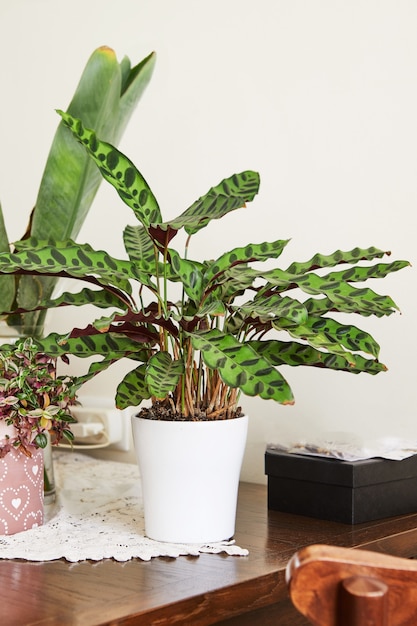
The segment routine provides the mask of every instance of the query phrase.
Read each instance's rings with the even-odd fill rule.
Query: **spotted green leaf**
[[[294,278],[297,285],[306,292],[312,294],[332,292],[338,294],[341,287],[346,288],[346,285],[355,282],[363,282],[369,279],[376,278],[384,278],[389,274],[400,270],[410,265],[409,261],[395,261],[389,264],[381,263],[371,266],[354,266],[342,271],[332,272],[324,276],[320,276],[312,272],[308,273],[303,276],[298,276]]]
[[[254,269],[249,266],[237,265],[225,270],[225,278],[230,284],[234,284],[237,288],[246,289],[252,286],[257,280],[262,280],[277,291],[282,292],[295,286],[295,282],[296,277],[288,272],[279,268],[275,268],[270,270],[262,270]]]
[[[381,258],[386,255],[390,256],[390,252],[383,251],[373,247],[362,249],[357,247],[352,250],[346,251],[337,250],[329,255],[324,255],[320,253],[316,253],[311,259],[305,262],[294,262],[287,268],[287,272],[297,275],[321,268],[332,267],[341,264],[351,264],[355,265],[361,261],[370,261],[377,258]]]
[[[273,321],[273,326],[279,330],[286,330],[289,334],[295,338],[304,340],[314,347],[327,350],[327,351],[345,358],[350,364],[355,365],[355,356],[350,353],[350,351],[360,351],[368,353],[375,357],[379,355],[379,345],[370,334],[351,325],[345,325],[329,318],[319,318],[309,317],[304,323],[294,326],[286,320]]]
[[[166,233],[184,228],[188,235],[193,235],[203,228],[213,219],[219,219],[228,213],[244,206],[248,202],[253,200],[259,189],[259,173],[251,171],[245,171],[225,179],[211,189],[196,201],[184,212],[178,217],[165,223],[158,224],[153,230],[155,237],[162,243]]]
[[[199,303],[201,299],[204,287],[203,278],[203,265],[200,263],[186,259],[181,258],[179,254],[173,248],[168,250],[171,261],[171,267],[180,280],[185,292],[192,301]]]
[[[205,280],[208,282],[232,267],[238,264],[242,264],[257,261],[265,261],[274,258],[278,258],[287,244],[289,240],[278,240],[273,242],[265,242],[258,244],[247,244],[246,246],[236,248],[222,255],[215,261],[211,263],[205,273]]]
[[[100,355],[105,360],[116,361],[124,357],[132,358],[132,354],[138,360],[147,361],[147,352],[142,343],[123,334],[115,332],[102,333],[89,331],[80,331],[78,336],[74,337],[52,333],[45,337],[36,339],[36,342],[45,353],[55,356],[61,356],[65,354],[70,354],[82,358],[88,358]]]
[[[82,121],[62,111],[57,110],[64,123],[71,131],[78,141],[82,144],[89,155],[96,164],[105,180],[115,188],[121,198],[133,211],[140,222],[147,228],[152,223],[159,223],[161,219],[159,207],[156,199],[148,184],[131,160],[109,143],[99,139],[94,131],[84,127]]]
[[[262,321],[263,319],[272,321],[273,319],[282,318],[294,324],[301,324],[306,322],[308,315],[304,305],[298,301],[287,296],[282,296],[279,294],[273,294],[269,297],[255,298],[253,300],[238,306],[232,307],[248,316],[259,317]]]
[[[172,359],[171,355],[168,352],[162,351],[155,354],[149,359],[146,370],[145,381],[151,395],[158,399],[162,399],[166,397],[168,393],[173,391],[177,385],[180,377],[184,371],[184,365],[182,361]]]
[[[115,402],[116,402],[116,408],[123,409],[133,406],[138,406],[142,401],[151,397],[149,389],[145,379],[147,366],[146,364],[141,364],[135,369],[127,373],[117,387]]]
[[[88,276],[94,277],[99,284],[106,285],[113,285],[127,293],[131,293],[131,286],[128,279],[135,277],[134,269],[129,261],[119,260],[110,256],[107,252],[94,250],[87,244],[78,244],[72,242],[68,246],[52,245],[29,249],[24,248],[17,252],[8,254],[0,253],[0,275],[14,272],[19,268],[27,273],[41,273],[53,275],[66,275],[87,280]]]
[[[320,295],[324,294],[338,306],[339,305],[350,309],[362,314],[389,315],[399,309],[391,297],[380,295],[368,287],[357,288],[347,282],[332,280],[327,277],[322,277],[315,274],[311,273],[303,277],[297,277],[294,282],[306,293],[314,295]]]
[[[207,367],[218,370],[221,378],[225,384],[233,388],[240,388],[247,396],[259,396],[265,399],[273,399],[282,404],[292,404],[294,400],[290,387],[280,372],[273,367],[270,362],[258,354],[246,343],[242,344],[230,335],[226,335],[216,330],[212,330],[204,333],[191,335],[191,339],[194,349],[199,350]]]
[[[343,324],[337,321],[327,317],[321,317],[317,318],[309,316],[303,325],[303,331],[307,328],[312,332],[318,335],[324,335],[328,341],[332,342],[341,346],[351,351],[355,351],[364,352],[378,358],[380,350],[380,346],[370,334],[350,324]]]
[[[310,366],[343,371],[356,374],[364,372],[374,375],[387,369],[385,365],[377,360],[367,359],[360,355],[355,355],[355,365],[352,365],[344,356],[318,350],[309,345],[291,341],[266,340],[264,341],[250,341],[249,344],[260,356],[264,356],[275,366],[287,365],[292,366]]]
[[[155,275],[156,273],[156,256],[155,247],[153,242],[147,231],[144,227],[139,225],[135,226],[128,225],[124,228],[123,237],[125,248],[130,260],[135,263],[140,270]]]
[[[126,309],[125,304],[121,298],[116,296],[112,291],[101,289],[90,289],[86,288],[77,293],[67,292],[62,293],[59,297],[44,301],[42,306],[46,309],[51,309],[66,306],[74,306],[93,305],[99,308],[108,308],[112,307],[120,309]],[[13,308],[13,313],[23,313],[29,311],[25,309],[19,309]],[[3,314],[12,312],[2,308]],[[37,310],[39,310],[39,304],[35,304]]]
[[[212,300],[211,302],[205,303],[201,306],[200,306],[196,312],[197,317],[201,317],[212,316],[210,317],[224,316],[226,311],[225,304],[221,301],[217,300]]]

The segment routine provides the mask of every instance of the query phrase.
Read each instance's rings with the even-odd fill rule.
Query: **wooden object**
[[[403,626],[417,623],[417,562],[410,560],[364,550],[354,550],[326,545],[313,545],[302,549],[293,556],[287,567],[287,582],[292,601],[299,611],[313,624],[321,626]]]
[[[417,557],[417,518],[415,514],[352,526],[268,510],[266,485],[242,484],[240,488],[235,539],[237,544],[250,550],[248,557],[230,557],[223,554],[203,554],[198,557],[160,558],[146,562],[135,559],[122,564],[109,559],[98,562],[69,563],[65,561],[39,563],[0,560],[0,586],[3,592],[0,608],[0,624],[6,626],[99,626],[157,626],[204,626],[214,624],[226,626],[306,626],[310,623],[292,605],[285,582],[285,572],[288,561],[296,551],[311,544],[327,543],[350,548],[358,547],[403,557]]]

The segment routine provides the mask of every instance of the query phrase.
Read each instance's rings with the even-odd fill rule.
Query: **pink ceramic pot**
[[[43,451],[34,449],[31,458],[18,451],[13,450],[0,459],[0,535],[8,535],[30,529],[43,524],[44,515],[43,507],[44,474]]]

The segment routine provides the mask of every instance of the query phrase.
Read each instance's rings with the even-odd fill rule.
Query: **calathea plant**
[[[62,306],[91,304],[111,311],[83,328],[74,328],[66,335],[51,334],[39,343],[42,350],[55,356],[66,353],[84,357],[99,356],[79,382],[87,380],[120,359],[132,359],[134,366],[117,387],[116,404],[120,409],[151,398],[150,416],[172,419],[224,419],[239,415],[239,392],[287,404],[294,403],[292,391],[280,370],[281,365],[318,367],[354,373],[376,374],[387,369],[379,360],[379,345],[368,332],[337,320],[338,313],[380,317],[392,314],[398,308],[389,296],[379,295],[363,283],[371,279],[382,278],[409,265],[407,261],[380,262],[388,253],[373,247],[343,252],[339,250],[330,255],[316,254],[309,260],[292,263],[285,268],[259,269],[259,262],[278,259],[289,242],[284,240],[248,244],[226,252],[214,260],[193,260],[189,254],[189,241],[214,219],[218,219],[251,201],[258,192],[259,177],[256,172],[246,171],[227,178],[207,192],[175,219],[164,221],[156,198],[141,173],[128,158],[71,115],[60,112],[63,121],[97,166],[103,177],[114,186],[122,200],[131,208],[139,224],[126,226],[122,235],[128,259],[117,259],[107,253],[73,241],[47,241],[31,238],[17,243],[15,254],[0,254],[0,274],[27,274],[68,277],[84,281],[87,286],[77,293],[65,293],[55,299],[44,299],[36,310]],[[183,254],[174,248],[171,243],[179,231],[185,231],[187,238]],[[179,289],[179,299],[171,297]]]

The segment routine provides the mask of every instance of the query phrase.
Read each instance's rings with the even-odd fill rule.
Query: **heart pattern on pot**
[[[27,456],[18,450],[12,450],[0,460],[0,535],[12,534],[30,529],[43,523],[43,451],[34,449],[31,456]]]
[[[6,479],[8,472],[8,466],[5,460],[6,459],[0,459],[0,483],[1,483]]]
[[[21,455],[16,453],[13,451],[6,455],[8,456],[0,459],[0,483],[7,481],[7,476],[8,478],[9,473],[14,471],[14,466],[18,466],[21,462]]]
[[[27,514],[24,520],[24,529],[27,530],[33,528],[35,528],[43,524],[43,511],[39,509],[39,510],[35,511],[31,511],[31,512]]]
[[[22,485],[17,488],[8,487],[0,492],[0,505],[9,516],[16,520],[19,519],[29,505],[30,497],[30,491],[28,485]]]
[[[24,469],[28,479],[34,486],[37,486],[41,477],[40,464],[36,462],[33,458],[25,458]]]

